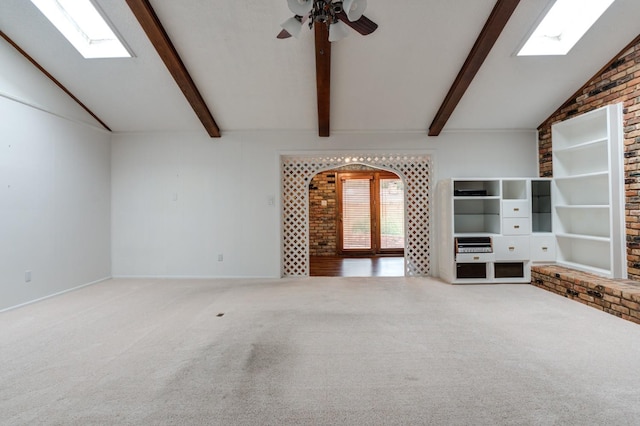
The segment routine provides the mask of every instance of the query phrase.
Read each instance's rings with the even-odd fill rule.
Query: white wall
[[[4,41],[0,40],[0,241],[0,310],[116,275],[121,276],[184,276],[203,277],[280,276],[280,187],[279,154],[295,152],[355,152],[420,150],[433,153],[434,169],[433,181],[452,176],[537,176],[537,145],[535,132],[445,132],[435,139],[422,134],[339,134],[320,139],[312,132],[226,132],[221,139],[210,139],[204,132],[124,134],[109,135],[96,122]],[[32,281],[25,284],[25,271],[31,271]],[[268,205],[273,196],[276,205]]]
[[[537,176],[537,142],[535,132],[515,132],[474,132],[442,133],[438,138],[430,138],[423,134],[342,134],[320,139],[315,134],[291,132],[252,132],[224,133],[222,139],[210,139],[203,133],[115,134],[112,139],[112,275],[117,276],[190,276],[194,277],[259,276],[276,277],[280,275],[280,192],[279,154],[306,151],[314,152],[419,150],[433,152],[434,181],[453,176]],[[276,196],[276,206],[269,205],[268,199]],[[223,254],[223,262],[218,261],[218,254]]]
[[[46,77],[34,66],[21,55],[17,50],[7,43],[4,39],[0,38],[0,97],[11,99],[64,118],[74,121],[100,127],[100,124],[70,97],[63,92],[58,86]]]
[[[67,96],[33,68],[24,58],[15,55],[5,43],[0,42],[0,137],[0,249],[0,310],[103,279],[110,276],[110,134],[89,124],[93,119],[85,115],[68,101]],[[25,282],[25,271],[31,271],[32,282]]]

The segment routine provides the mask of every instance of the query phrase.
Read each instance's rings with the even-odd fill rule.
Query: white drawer
[[[516,218],[529,217],[529,204],[528,200],[503,200],[502,205],[502,211],[503,217]]]
[[[457,253],[456,256],[456,262],[461,263],[489,262],[493,262],[495,259],[494,253]]]
[[[494,237],[494,248],[495,258],[497,261],[506,260],[528,260],[530,253],[530,244],[528,236],[505,236],[501,237]]]
[[[530,234],[530,222],[529,218],[503,218],[503,223],[502,235],[526,235]]]
[[[534,262],[552,262],[556,260],[556,244],[555,237],[551,235],[539,236],[534,236],[532,235],[530,239],[530,246],[531,260]]]

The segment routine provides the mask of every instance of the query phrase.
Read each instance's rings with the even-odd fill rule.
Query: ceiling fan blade
[[[277,39],[283,39],[290,38],[291,36],[291,34],[287,31],[284,29],[277,35]]]
[[[277,35],[277,39],[284,39],[289,38],[293,36],[290,32],[285,29],[284,29]],[[294,18],[299,21],[300,25],[300,30],[305,23],[309,17],[308,13],[307,15],[303,16],[298,15],[294,15]],[[288,29],[291,30],[295,32],[297,37],[299,33],[295,31],[299,29],[295,27],[295,29],[292,27]],[[287,24],[289,20],[287,20],[282,26],[287,29],[286,23]]]
[[[366,35],[370,34],[375,31],[378,27],[378,25],[363,15],[361,18],[356,21],[349,21],[348,17],[344,11],[340,11],[336,16],[344,23],[362,35]]]

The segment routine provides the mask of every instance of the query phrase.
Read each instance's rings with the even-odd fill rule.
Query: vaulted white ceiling
[[[238,1],[228,0],[149,0],[222,131],[253,130],[317,130],[314,42],[313,32],[304,29],[299,39],[276,40],[282,22],[291,15],[285,0]],[[496,0],[415,0],[395,1],[369,0],[365,15],[380,26],[375,33],[364,37],[352,30],[348,38],[332,44],[331,131],[426,131],[494,6]],[[84,59],[60,35],[28,0],[1,0],[0,5],[0,29],[83,102],[114,131],[120,132],[196,130],[205,131],[124,0],[96,0],[136,56],[130,59]],[[567,56],[541,57],[516,57],[515,53],[551,1],[547,0],[522,0],[444,129],[534,129],[639,33],[640,0],[617,0]]]

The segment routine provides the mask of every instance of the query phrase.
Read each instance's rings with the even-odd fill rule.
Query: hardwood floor
[[[310,259],[310,276],[358,277],[393,277],[404,276],[404,257],[366,257],[362,258],[331,256],[312,256]]]

